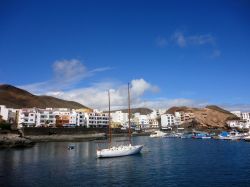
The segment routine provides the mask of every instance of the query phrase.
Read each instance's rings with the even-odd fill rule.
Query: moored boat
[[[192,138],[197,139],[211,139],[211,136],[206,133],[196,133],[196,134],[192,136]]]
[[[73,145],[69,145],[68,148],[68,150],[71,150],[75,148],[75,146]]]
[[[112,146],[112,135],[110,119],[110,92],[108,92],[109,102],[109,147],[105,149],[97,149],[96,152],[97,158],[105,158],[118,157],[132,155],[140,153],[140,152],[143,147],[143,145],[132,145],[131,136],[131,128],[130,117],[131,113],[130,108],[130,100],[129,83],[128,86],[128,122],[129,126],[128,131],[129,139],[129,143],[128,145]]]
[[[106,158],[115,157],[126,156],[140,153],[140,152],[143,147],[142,145],[132,145],[131,144],[127,145],[115,146],[105,149],[97,150],[97,157],[100,158]]]
[[[250,142],[250,135],[245,137],[244,136],[243,140],[248,141]]]
[[[166,137],[167,133],[163,132],[159,130],[156,131],[154,131],[151,135],[150,133],[150,137],[154,137],[152,138],[159,137]]]
[[[233,130],[229,132],[229,133],[225,131],[221,132],[218,136],[218,139],[225,140],[239,140],[244,138],[244,134],[242,134],[236,131],[237,130]]]

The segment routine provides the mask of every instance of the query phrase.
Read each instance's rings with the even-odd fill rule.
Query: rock
[[[170,113],[173,114],[176,112],[192,113],[193,117],[190,121],[187,121],[184,125],[184,129],[185,127],[189,128],[191,127],[197,129],[226,129],[228,128],[227,123],[226,125],[227,120],[238,119],[238,117],[228,111],[225,110],[219,107],[214,105],[209,105],[211,106],[206,106],[205,108],[201,108],[181,107],[173,107],[169,109],[166,113]]]
[[[15,134],[0,134],[0,148],[14,148],[21,147],[19,148],[24,147],[30,147],[34,145],[34,142],[29,139],[24,137],[20,137],[19,135]]]

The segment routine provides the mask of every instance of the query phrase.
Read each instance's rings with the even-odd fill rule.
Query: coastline
[[[59,135],[34,135],[24,136],[27,138],[35,142],[65,142],[69,141],[73,142],[84,141],[89,141],[101,139],[105,139],[105,134],[103,133],[97,133],[95,134],[90,134],[72,135],[63,135],[65,134]]]
[[[30,139],[26,137],[21,137],[21,136],[17,134],[13,134],[9,133],[10,134],[0,134],[0,148],[20,148],[31,147],[36,143]]]
[[[87,141],[102,140],[107,138],[106,134],[104,133],[95,133],[93,134],[74,134],[68,135],[64,134],[58,135],[32,135],[24,136],[34,142],[76,142]],[[117,133],[119,134],[114,134],[111,136],[116,137],[124,137],[128,135],[125,133]],[[149,136],[149,133],[139,133],[137,134],[132,134],[132,136]]]

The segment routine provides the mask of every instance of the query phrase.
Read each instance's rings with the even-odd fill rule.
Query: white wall
[[[3,120],[7,121],[8,119],[8,110],[5,105],[0,105],[0,115],[1,115]]]
[[[162,115],[161,116],[161,126],[164,130],[164,128],[168,128],[174,126],[176,122],[175,121],[175,116],[171,114],[164,114]]]

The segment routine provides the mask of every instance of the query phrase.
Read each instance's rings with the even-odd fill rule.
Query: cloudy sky
[[[245,0],[236,0],[178,1],[140,0],[136,1],[124,0],[119,1],[71,0],[38,0],[34,1],[2,0],[0,6],[0,83],[5,83],[20,87],[39,95],[50,95],[69,100],[74,100],[90,107],[102,109],[107,108],[107,90],[111,90],[112,108],[125,108],[127,101],[127,83],[131,84],[132,106],[137,107],[167,108],[173,106],[186,105],[200,107],[210,104],[215,104],[231,110],[241,109],[250,111],[250,89],[248,84],[249,80],[250,58],[250,2]]]

